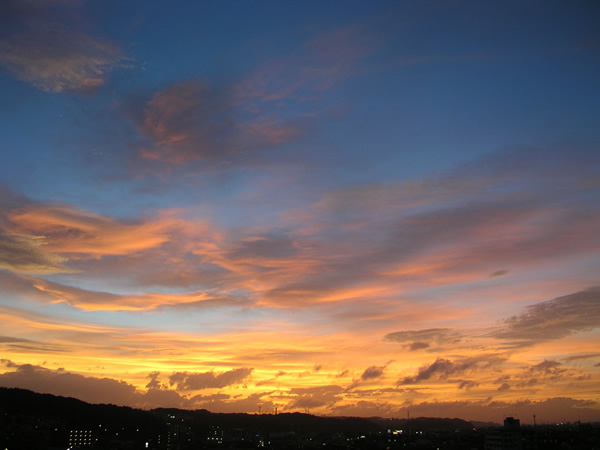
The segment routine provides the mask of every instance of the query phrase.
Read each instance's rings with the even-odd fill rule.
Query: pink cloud
[[[234,89],[205,81],[196,80],[175,83],[154,94],[151,100],[147,102],[140,116],[136,118],[141,133],[148,138],[149,144],[141,150],[140,156],[146,159],[162,161],[178,165],[200,160],[219,161],[224,164],[237,155],[285,145],[303,134],[300,125],[277,114],[258,111],[243,113]]]

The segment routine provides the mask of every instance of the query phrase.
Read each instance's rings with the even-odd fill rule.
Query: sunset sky
[[[140,408],[175,407],[223,412],[306,412],[323,415],[456,417],[500,422],[509,414],[524,422],[600,421],[600,5],[595,1],[163,1],[4,0],[0,7],[0,385]]]

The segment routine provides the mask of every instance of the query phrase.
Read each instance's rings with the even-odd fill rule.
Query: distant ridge
[[[74,398],[36,393],[26,389],[0,387],[0,411],[12,415],[23,415],[58,420],[73,426],[83,426],[90,423],[98,423],[115,426],[125,423],[134,428],[156,430],[165,426],[164,418],[170,415],[175,415],[179,418],[202,423],[204,427],[216,426],[234,428],[251,428],[274,431],[331,432],[343,432],[354,431],[367,433],[391,429],[405,429],[415,431],[437,431],[472,430],[475,425],[471,422],[456,418],[435,418],[419,417],[408,419],[392,419],[377,417],[366,418],[354,417],[325,417],[299,413],[262,414],[230,413],[213,413],[203,409],[197,410],[185,410],[173,408],[157,408],[149,411],[110,404],[90,404]],[[490,427],[498,424],[485,424]],[[484,423],[478,423],[479,428]]]
[[[472,424],[477,428],[482,429],[486,428],[499,427],[503,425],[500,423],[491,422],[475,421],[471,421]]]
[[[410,431],[453,431],[457,430],[464,431],[472,430],[474,427],[473,423],[457,418],[441,418],[419,417],[408,419],[398,419],[400,418],[391,419],[375,417],[369,419],[380,426],[383,429],[400,429]]]

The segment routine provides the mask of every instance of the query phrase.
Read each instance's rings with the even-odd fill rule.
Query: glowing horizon
[[[0,385],[140,408],[171,407],[227,412],[309,411],[314,414],[397,417],[435,416],[499,422],[507,415],[541,423],[600,420],[600,111],[599,8],[585,4],[522,5],[331,2],[288,2],[150,5],[145,2],[10,2],[0,5],[0,108],[6,128],[0,142]]]

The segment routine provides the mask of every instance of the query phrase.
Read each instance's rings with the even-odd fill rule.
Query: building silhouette
[[[90,430],[70,430],[69,435],[69,449],[88,447],[92,445],[95,441],[93,439],[93,432]]]
[[[523,450],[520,425],[520,420],[512,417],[507,417],[504,421],[504,426],[501,428],[492,429],[487,431],[485,439],[485,450]]]

